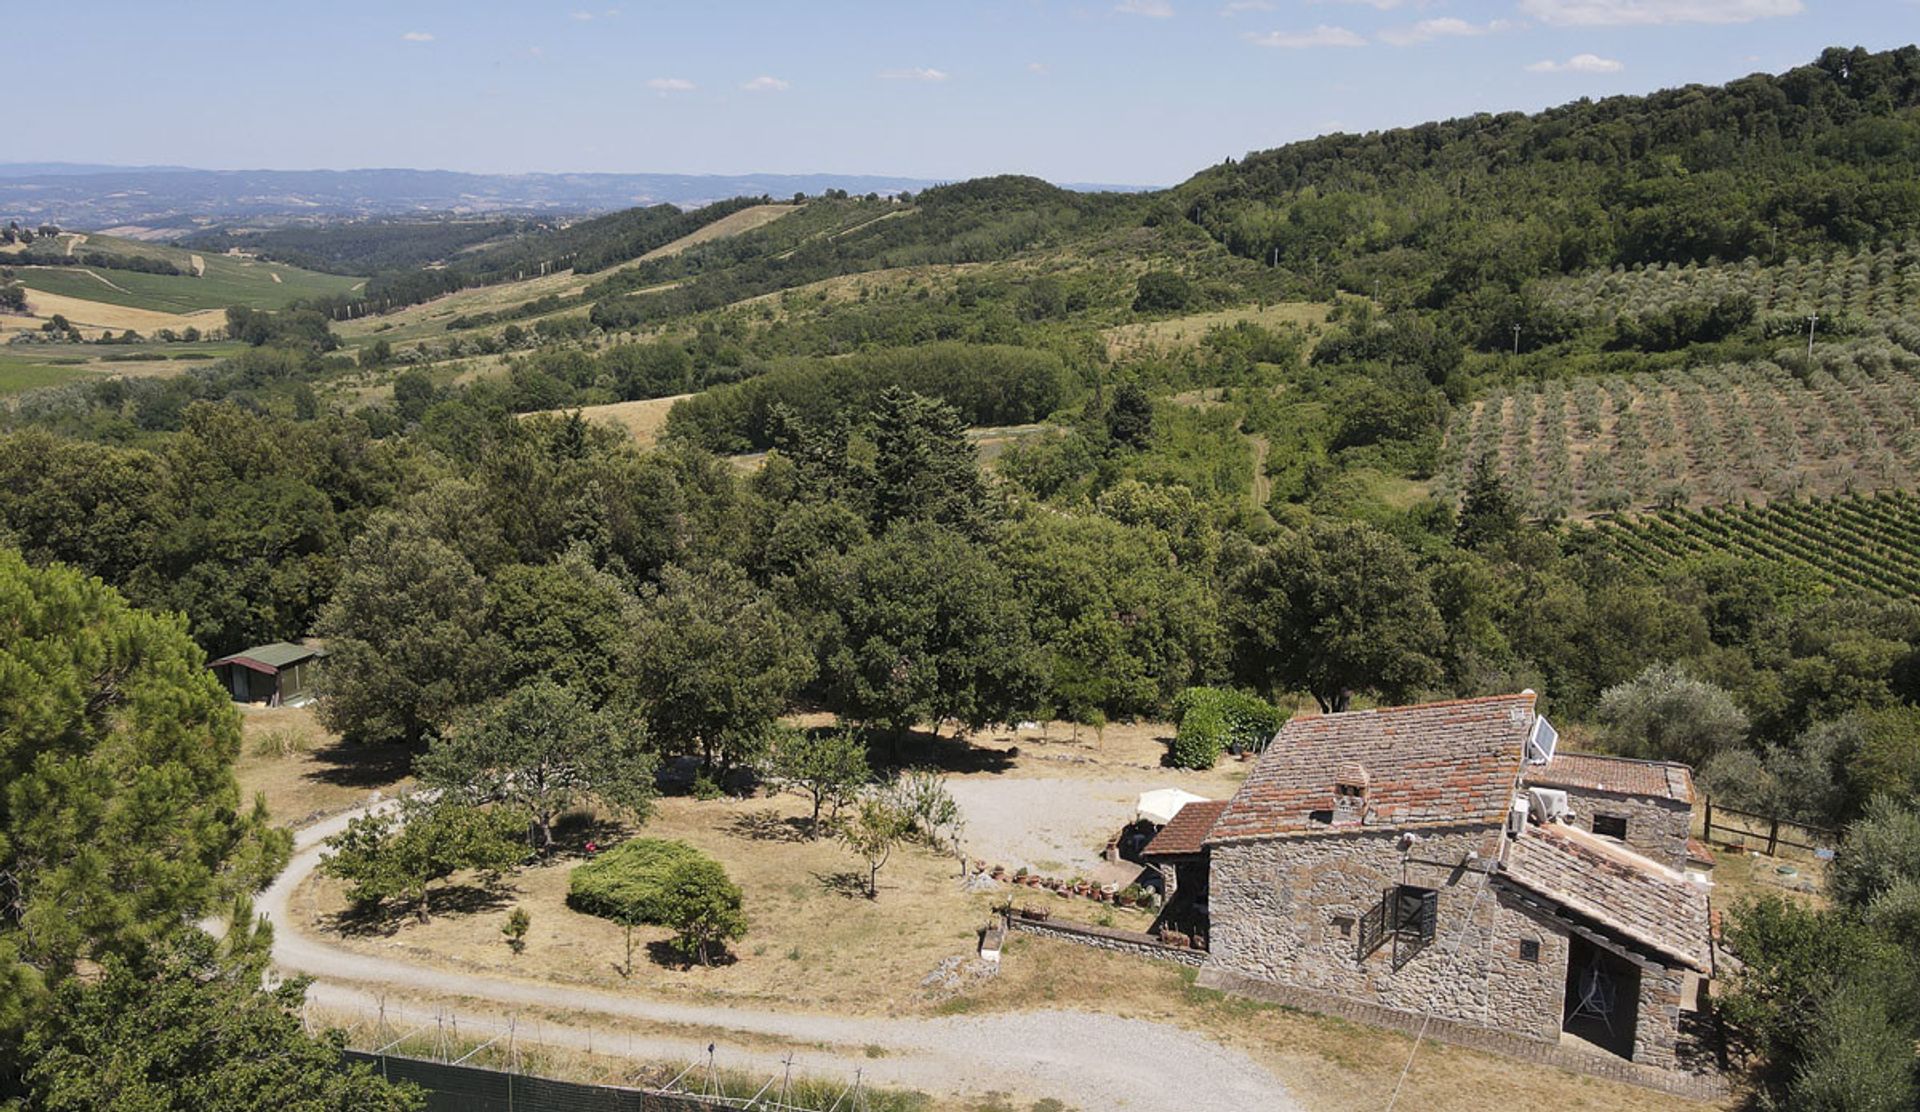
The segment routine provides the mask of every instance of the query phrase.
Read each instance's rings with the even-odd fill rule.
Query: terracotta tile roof
[[[1670,762],[1645,761],[1606,755],[1560,751],[1546,765],[1528,767],[1525,782],[1534,786],[1596,790],[1618,794],[1666,799],[1691,805],[1694,799],[1691,772],[1687,766]]]
[[[1282,728],[1214,826],[1208,841],[1214,842],[1292,834],[1353,829],[1334,825],[1313,816],[1332,809],[1335,783],[1357,764],[1367,777],[1365,825],[1373,827],[1502,822],[1509,808],[1528,733],[1534,724],[1534,695],[1521,694],[1293,718]]]
[[[1711,867],[1716,864],[1716,858],[1712,850],[1705,842],[1695,838],[1689,838],[1686,847],[1687,858],[1690,863],[1698,863]]]
[[[1141,852],[1142,857],[1198,855],[1216,821],[1228,806],[1228,801],[1187,802],[1156,835]]]
[[[1615,934],[1676,962],[1701,971],[1708,970],[1708,901],[1706,888],[1681,874],[1618,844],[1566,825],[1529,825],[1520,837],[1509,844],[1499,877]]]

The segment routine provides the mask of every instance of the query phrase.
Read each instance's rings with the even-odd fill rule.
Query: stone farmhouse
[[[1641,1065],[1670,1070],[1680,1065],[1683,1011],[1693,1006],[1712,970],[1706,885],[1687,874],[1693,782],[1686,766],[1555,751],[1557,734],[1524,694],[1295,718],[1281,730],[1227,803],[1188,804],[1143,852],[1170,883],[1170,912],[1205,918],[1207,977],[1220,987],[1279,985],[1298,1002],[1346,1001],[1540,1044],[1585,1043]]]

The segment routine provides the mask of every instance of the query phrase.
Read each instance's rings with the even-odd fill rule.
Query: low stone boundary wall
[[[1172,961],[1196,967],[1204,966],[1207,952],[1165,945],[1152,935],[1054,919],[1044,921],[1024,919],[1016,914],[1007,919],[1010,930],[1056,938],[1090,947]]]
[[[1572,1072],[1641,1086],[1696,1100],[1711,1101],[1726,1097],[1730,1089],[1720,1076],[1667,1071],[1621,1059],[1521,1037],[1511,1033],[1442,1018],[1432,1018],[1318,992],[1274,983],[1217,969],[1203,968],[1196,978],[1197,985],[1303,1011],[1330,1015],[1364,1024],[1418,1034],[1424,1021],[1426,1039],[1548,1065]]]

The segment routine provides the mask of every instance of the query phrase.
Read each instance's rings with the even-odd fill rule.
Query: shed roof
[[[1660,954],[1665,960],[1703,971],[1709,969],[1707,889],[1680,873],[1616,843],[1561,824],[1530,825],[1509,846],[1499,877],[1547,900],[1608,932]]]
[[[1691,771],[1686,765],[1670,762],[1648,761],[1598,754],[1560,751],[1544,766],[1529,766],[1525,778],[1528,785],[1601,791],[1616,794],[1656,798],[1691,805],[1694,799]]]
[[[271,674],[281,669],[313,657],[324,655],[324,651],[316,646],[276,642],[247,649],[210,662],[210,667],[225,664],[238,664]]]
[[[1156,835],[1141,852],[1142,857],[1165,857],[1197,855],[1202,851],[1204,844],[1216,821],[1229,805],[1228,801],[1198,801],[1186,803]]]
[[[1526,739],[1535,719],[1533,692],[1516,694],[1293,718],[1280,730],[1214,826],[1208,841],[1218,842],[1302,833],[1352,831],[1317,819],[1313,813],[1332,809],[1335,784],[1344,768],[1357,762],[1367,772],[1365,824],[1372,827],[1501,822],[1511,806],[1512,791],[1523,764]]]

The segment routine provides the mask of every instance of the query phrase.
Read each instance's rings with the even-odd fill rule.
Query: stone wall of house
[[[1567,788],[1576,826],[1592,832],[1595,815],[1611,815],[1625,818],[1627,825],[1625,843],[1637,852],[1678,871],[1684,871],[1691,816],[1691,806],[1673,800]]]
[[[1497,826],[1476,826],[1423,831],[1421,840],[1403,853],[1397,830],[1370,830],[1214,846],[1210,884],[1211,964],[1226,971],[1396,1009],[1500,1028],[1543,1040],[1558,1038],[1566,964],[1564,936],[1516,905],[1504,903],[1483,873],[1497,858],[1502,834]],[[1439,891],[1435,938],[1395,970],[1395,944],[1391,939],[1363,958],[1358,951],[1361,923],[1387,890],[1402,882]],[[1522,961],[1518,944],[1528,937],[1542,942],[1540,962]]]
[[[1569,936],[1564,926],[1500,891],[1500,914],[1495,917],[1488,955],[1488,998],[1484,1025],[1547,1041],[1557,1042],[1562,1027],[1569,955]],[[1537,943],[1537,959],[1529,960],[1523,943]]]
[[[1636,1063],[1663,1069],[1673,1069],[1679,1067],[1680,1012],[1687,974],[1681,970],[1657,968],[1642,968],[1640,978],[1633,1059]]]

